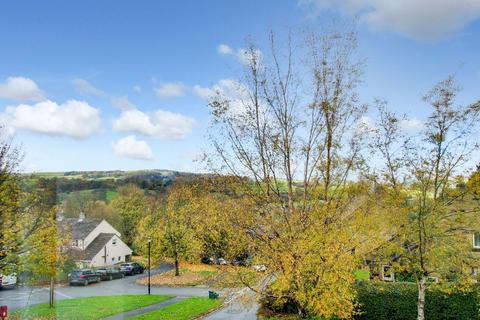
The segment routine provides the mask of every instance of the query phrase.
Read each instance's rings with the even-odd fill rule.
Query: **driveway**
[[[206,320],[253,320],[257,319],[257,313],[260,306],[258,302],[256,293],[246,287],[226,299],[223,307],[201,319]]]
[[[108,281],[103,281],[99,283],[91,284],[86,287],[80,286],[73,286],[57,287],[55,292],[57,300],[82,297],[129,294],[147,294],[147,287],[136,284],[136,280],[146,276],[146,272],[145,274],[133,276],[128,276],[123,279]],[[0,305],[7,305],[10,311],[12,310],[34,304],[43,303],[48,303],[49,299],[49,288],[39,287],[20,287],[15,289],[6,289],[0,290]],[[208,296],[208,288],[181,288],[159,287],[151,287],[151,294],[170,295],[179,297],[198,296]],[[163,263],[158,269],[152,270],[152,274],[168,271],[173,267]]]
[[[233,293],[226,298],[223,307],[202,318],[202,320],[253,320],[257,319],[257,313],[260,308],[260,305],[258,301],[258,295],[255,291],[259,292],[264,290],[274,279],[274,274],[268,274],[263,277],[255,287],[254,291],[247,287]]]

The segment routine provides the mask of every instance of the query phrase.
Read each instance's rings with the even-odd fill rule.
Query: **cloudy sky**
[[[36,1],[9,0],[0,2],[0,121],[25,152],[24,171],[104,170],[158,168],[200,172],[202,167],[194,162],[201,150],[207,147],[205,134],[208,123],[208,111],[205,100],[213,88],[228,88],[244,60],[241,49],[247,38],[253,38],[262,46],[270,29],[281,31],[287,28],[319,24],[328,20],[357,18],[359,25],[360,55],[367,59],[365,82],[361,89],[362,101],[369,102],[375,97],[384,97],[398,111],[412,114],[415,120],[405,125],[414,129],[420,125],[425,113],[420,98],[435,82],[454,72],[464,89],[460,97],[462,104],[480,100],[480,0],[332,0],[152,1]]]

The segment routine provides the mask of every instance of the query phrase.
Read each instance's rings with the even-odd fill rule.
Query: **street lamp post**
[[[150,278],[151,272],[150,274],[151,266],[151,238],[148,238],[148,295],[152,294],[151,293],[151,283]]]

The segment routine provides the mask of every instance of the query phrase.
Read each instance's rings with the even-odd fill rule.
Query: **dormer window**
[[[475,232],[473,235],[473,248],[478,249],[480,249],[480,232]]]
[[[384,281],[391,282],[395,281],[395,276],[393,271],[390,265],[382,265],[382,280]]]

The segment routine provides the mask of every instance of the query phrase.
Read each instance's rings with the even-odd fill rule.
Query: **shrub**
[[[360,282],[356,284],[357,289],[359,308],[360,314],[355,317],[356,320],[415,320],[417,317],[417,294],[418,292],[416,284],[399,282],[393,283],[378,283],[372,284],[364,282]],[[426,294],[426,298],[425,315],[426,319],[445,320],[464,320],[479,319],[479,291],[477,287],[469,291],[452,290],[448,293],[436,288],[430,288]]]
[[[355,316],[355,320],[413,320],[417,319],[417,295],[418,291],[415,283],[402,282],[386,283],[358,281],[355,285],[357,293],[357,300],[359,305],[358,312],[360,313]],[[425,315],[426,319],[445,320],[465,320],[480,319],[479,313],[480,301],[480,290],[478,286],[468,291],[452,290],[447,291],[432,287],[427,290],[426,297]],[[264,297],[261,301],[263,314],[295,314],[297,310],[292,302],[287,300],[279,300],[268,297]]]

